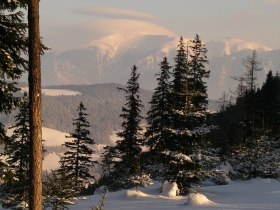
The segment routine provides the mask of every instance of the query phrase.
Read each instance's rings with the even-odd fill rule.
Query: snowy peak
[[[227,55],[231,55],[234,53],[236,53],[245,50],[255,50],[259,52],[267,52],[272,50],[274,50],[270,48],[260,44],[253,42],[249,42],[244,40],[238,39],[226,39],[222,40],[214,40],[207,43],[207,48],[210,55],[208,56],[211,57],[217,57]]]
[[[100,56],[107,56],[112,59],[128,51],[130,51],[141,48],[144,52],[144,48],[146,48],[150,49],[151,47],[157,50],[159,49],[157,48],[162,46],[167,42],[168,44],[171,39],[173,42],[173,37],[170,37],[166,35],[128,35],[118,34],[114,34],[109,36],[103,37],[99,39],[91,41],[89,44],[84,46],[84,48],[86,48],[97,47]]]
[[[42,59],[43,85],[50,85],[73,84],[86,84],[114,82],[124,84],[127,80],[132,65],[138,65],[141,76],[140,82],[142,87],[150,90],[154,89],[156,84],[155,75],[159,70],[159,64],[163,57],[167,57],[171,65],[173,65],[179,38],[171,35],[145,34],[124,34],[116,33],[111,35],[94,40],[82,47],[57,53],[51,52],[45,54]],[[257,50],[261,62],[264,63],[264,68],[273,69],[278,69],[279,63],[279,51],[270,48],[257,43],[236,39],[225,39],[221,40],[210,41],[205,43],[208,50],[207,56],[209,60],[212,75],[209,81],[209,96],[216,99],[222,90],[234,87],[226,87],[227,83],[224,83],[225,78],[242,73],[242,59],[251,54],[251,50]],[[185,44],[190,40],[188,36],[184,36]],[[214,86],[218,83],[221,87]]]
[[[121,35],[115,34],[116,35],[112,35],[104,37],[103,37],[97,40],[94,40],[84,47],[86,48],[91,47],[97,47],[99,52],[100,56],[104,56],[107,55],[111,58],[113,58],[116,54],[118,50],[124,43],[126,39],[127,38]]]

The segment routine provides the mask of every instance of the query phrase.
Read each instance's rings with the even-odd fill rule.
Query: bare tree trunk
[[[29,210],[42,210],[42,144],[42,127],[41,112],[42,108],[41,89],[41,67],[40,58],[41,48],[40,41],[39,18],[39,0],[28,0],[28,17],[29,39],[29,74],[28,78],[29,84],[29,89],[30,105],[29,103],[30,113],[31,150],[30,167],[31,167],[30,174],[30,181],[29,204]]]

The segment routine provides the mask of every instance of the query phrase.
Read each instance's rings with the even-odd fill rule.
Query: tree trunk
[[[30,112],[30,121],[31,149],[30,168],[31,166],[30,175],[30,181],[29,204],[29,210],[42,210],[42,144],[42,129],[41,112],[42,108],[41,97],[41,73],[40,60],[41,46],[40,41],[39,18],[39,0],[28,0],[28,18],[29,40],[29,74],[28,78],[29,84],[29,94],[30,100],[29,104]]]

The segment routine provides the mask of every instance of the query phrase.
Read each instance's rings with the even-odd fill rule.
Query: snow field
[[[137,192],[135,188],[128,190],[124,190],[107,194],[109,195],[105,202],[105,210],[166,210],[181,210],[185,209],[192,210],[240,210],[244,209],[249,210],[280,210],[280,182],[273,179],[264,179],[258,178],[247,181],[233,181],[227,185],[211,186],[203,187],[202,192],[196,194],[192,193],[188,196],[164,196],[161,192],[161,183],[157,183],[147,188],[140,188]],[[97,195],[89,196],[87,200],[81,200],[75,205],[70,207],[71,210],[89,210],[93,204],[97,204],[101,197],[101,195]],[[172,186],[169,191],[175,190]]]
[[[70,96],[81,95],[81,93],[76,91],[67,90],[59,89],[47,89],[43,88],[42,90],[42,94],[48,96]],[[28,88],[26,87],[20,89],[22,90],[20,91],[24,92],[28,92]]]
[[[183,209],[196,210],[240,210],[244,209],[249,210],[280,210],[280,182],[273,179],[265,179],[258,178],[246,181],[232,181],[227,185],[201,187],[201,193],[192,193],[188,196],[176,196],[177,190],[178,189],[175,183],[156,183],[147,188],[140,188],[137,192],[135,188],[129,190],[125,190],[109,193],[108,197],[105,201],[105,210],[124,210],[128,209],[133,210],[147,210],[151,209],[156,210],[179,210]],[[43,134],[44,144],[47,146],[59,146],[69,140],[64,137],[69,134],[52,129],[43,128]],[[98,203],[101,197],[100,193],[95,195],[89,196],[88,195],[87,200],[81,200],[75,205],[68,207],[72,210],[90,210],[91,206]],[[50,170],[58,167],[59,156],[55,153],[50,153],[45,157],[43,165],[44,170]],[[96,153],[93,158],[97,161],[104,145],[96,145]],[[228,168],[226,164],[223,167]]]

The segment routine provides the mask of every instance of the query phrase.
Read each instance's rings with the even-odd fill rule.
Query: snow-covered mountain
[[[225,39],[223,40],[214,40],[207,43],[208,54],[208,58],[211,59],[216,57],[225,56],[229,56],[236,53],[246,50],[255,50],[258,52],[268,52],[273,50],[270,48],[257,43],[251,42],[246,41],[238,39]]]
[[[155,74],[160,70],[158,65],[164,56],[168,56],[171,66],[174,59],[178,38],[165,35],[152,35],[130,36],[118,35],[116,34],[95,40],[86,45],[76,49],[72,49],[61,52],[47,52],[42,61],[43,71],[43,85],[50,85],[73,84],[88,84],[114,82],[124,84],[128,79],[132,65],[137,65],[141,74],[140,83],[142,88],[152,90],[156,85]],[[262,81],[269,68],[275,71],[280,69],[280,50],[273,50],[260,44],[237,39],[213,40],[206,43],[210,65],[211,72],[211,76],[208,83],[209,88],[209,97],[214,99],[219,97],[223,90],[234,89],[237,84],[229,77],[240,75],[244,70],[242,63],[242,59],[251,54],[251,50],[256,49],[258,53],[259,60],[263,65],[265,71],[259,76]]]

